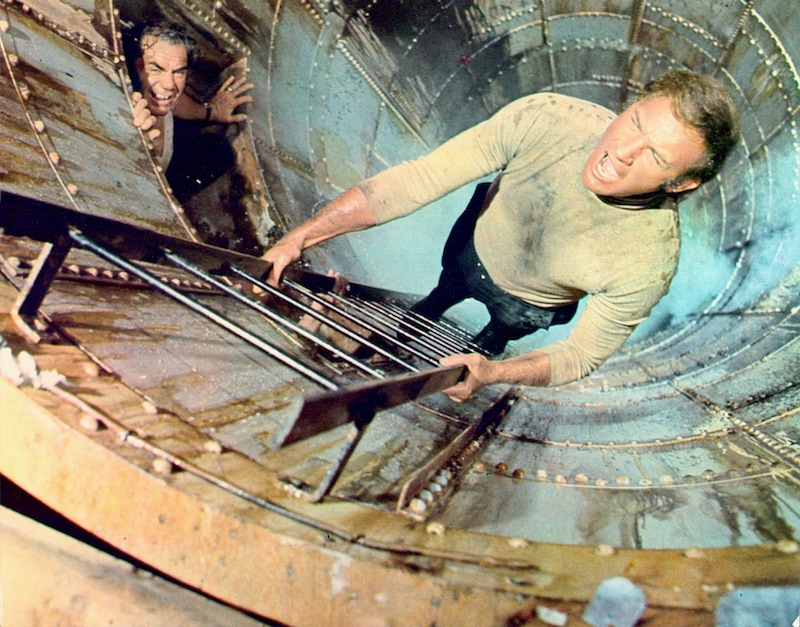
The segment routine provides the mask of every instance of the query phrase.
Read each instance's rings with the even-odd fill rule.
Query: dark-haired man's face
[[[173,107],[185,88],[188,70],[188,57],[186,47],[181,44],[173,44],[163,40],[147,37],[142,42],[143,53],[136,65],[141,83],[142,94],[146,98],[149,109],[154,116],[165,116]]]
[[[669,182],[677,178],[691,166],[698,162],[705,152],[705,141],[695,129],[684,124],[675,116],[671,101],[664,96],[651,96],[634,104],[612,121],[587,161],[582,174],[583,183],[591,191],[600,195],[618,197],[628,197],[653,192],[663,187],[669,192],[676,193],[693,189],[700,184],[699,180],[691,179],[670,187]]]

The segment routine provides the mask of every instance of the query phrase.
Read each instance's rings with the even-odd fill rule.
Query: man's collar
[[[647,209],[660,207],[664,205],[669,195],[665,190],[660,189],[651,193],[625,197],[606,196],[597,194],[596,196],[603,202],[612,206],[625,209]]]

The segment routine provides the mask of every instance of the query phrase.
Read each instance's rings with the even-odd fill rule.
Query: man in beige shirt
[[[489,189],[482,189],[456,224],[446,247],[440,284],[417,308],[434,318],[465,297],[473,297],[486,304],[492,319],[476,338],[491,352],[500,352],[507,341],[550,325],[568,321],[581,297],[589,296],[586,308],[567,339],[510,359],[489,360],[476,354],[450,356],[442,360],[443,365],[467,364],[470,372],[466,380],[446,393],[461,401],[485,384],[500,382],[534,385],[558,385],[586,376],[613,354],[667,291],[676,270],[680,243],[676,198],[714,177],[738,138],[738,119],[729,92],[716,81],[691,72],[677,71],[650,82],[637,102],[616,117],[609,110],[579,99],[548,93],[531,95],[512,102],[484,122],[460,134],[427,155],[391,168],[345,191],[304,224],[291,231],[263,256],[274,265],[269,280],[276,285],[285,266],[299,259],[303,249],[336,236],[402,217],[470,182],[493,173],[499,173]]]

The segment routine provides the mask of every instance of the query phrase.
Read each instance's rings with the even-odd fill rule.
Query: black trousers
[[[412,307],[414,311],[434,320],[439,318],[448,309],[467,298],[474,298],[485,305],[490,315],[490,321],[472,340],[490,354],[495,355],[503,352],[508,342],[526,336],[540,329],[569,322],[577,311],[577,302],[557,308],[544,308],[536,306],[505,292],[492,281],[475,251],[473,236],[476,223],[482,209],[490,184],[483,183],[478,185],[467,207],[453,227],[444,248],[442,259],[443,268],[438,284],[430,294]]]

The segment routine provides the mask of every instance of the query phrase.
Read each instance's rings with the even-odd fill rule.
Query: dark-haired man
[[[270,279],[276,285],[284,268],[299,258],[303,249],[335,236],[399,218],[480,177],[499,172],[492,184],[480,186],[464,214],[458,219],[445,247],[442,276],[436,289],[415,308],[433,319],[464,298],[472,297],[486,304],[492,319],[475,338],[489,353],[500,354],[508,341],[571,319],[581,298],[588,296],[586,308],[567,339],[511,359],[489,360],[477,354],[449,356],[441,361],[443,365],[466,364],[471,372],[464,382],[446,392],[461,401],[485,384],[501,382],[535,385],[558,385],[586,376],[612,355],[666,293],[676,269],[680,244],[676,199],[714,176],[738,139],[738,119],[730,94],[718,81],[687,71],[674,71],[647,85],[639,100],[616,117],[610,110],[582,100],[550,93],[535,94],[512,102],[487,120],[453,138],[428,155],[396,166],[347,190],[308,221],[290,232],[263,256],[274,264]]]
[[[132,96],[134,103],[133,113],[134,125],[142,129],[153,143],[154,150],[165,170],[170,166],[173,154],[173,116],[183,119],[225,123],[244,122],[247,114],[234,112],[241,105],[252,102],[252,97],[246,93],[254,86],[243,78],[229,77],[211,99],[204,103],[197,102],[184,93],[194,42],[180,25],[166,22],[155,22],[142,25],[140,34],[134,35],[135,43],[133,64],[137,91]],[[188,168],[195,169],[203,165],[201,161]],[[200,173],[195,172],[192,178],[204,178]]]

